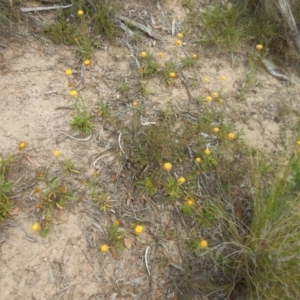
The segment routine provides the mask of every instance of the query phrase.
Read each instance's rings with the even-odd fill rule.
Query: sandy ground
[[[108,45],[103,49],[95,51],[91,65],[82,72],[82,66],[75,56],[74,49],[30,39],[22,45],[6,41],[6,48],[2,50],[0,96],[1,117],[0,122],[0,153],[4,157],[14,153],[18,159],[18,165],[14,165],[16,184],[14,213],[0,226],[0,298],[4,300],[51,299],[178,299],[182,296],[174,287],[170,288],[173,276],[181,265],[180,250],[175,239],[164,240],[157,244],[154,239],[150,227],[143,236],[136,237],[127,230],[126,235],[130,245],[123,252],[103,254],[99,253],[99,246],[105,239],[107,225],[111,223],[117,210],[120,218],[127,219],[126,225],[130,227],[134,211],[130,203],[137,199],[131,199],[121,177],[117,183],[112,177],[123,170],[115,155],[106,157],[102,163],[94,166],[93,161],[107,150],[107,145],[117,150],[119,133],[104,127],[101,121],[97,121],[93,136],[87,142],[78,142],[66,136],[62,132],[74,135],[69,126],[71,110],[63,107],[70,107],[74,101],[68,95],[67,80],[63,73],[67,67],[75,71],[74,80],[90,111],[95,111],[99,100],[98,92],[116,115],[132,116],[132,100],[146,101],[131,95],[126,99],[116,89],[117,84],[130,79],[131,74],[137,70],[132,65],[131,51],[125,46]],[[300,84],[289,85],[274,78],[263,69],[259,70],[256,76],[257,84],[248,91],[245,100],[238,100],[238,92],[247,71],[246,62],[240,59],[233,63],[223,56],[213,57],[203,52],[194,69],[184,71],[188,79],[196,75],[199,85],[190,91],[195,97],[221,88],[224,96],[223,109],[227,117],[235,122],[237,130],[241,130],[248,144],[270,153],[285,151],[295,140],[291,135],[291,128],[296,124],[300,106],[299,96]],[[112,194],[117,207],[106,214],[100,212],[96,204],[89,200],[86,195],[74,206],[57,214],[50,234],[45,239],[31,231],[31,225],[36,221],[35,200],[32,189],[37,185],[36,170],[48,169],[51,174],[62,177],[61,164],[64,159],[72,159],[81,173],[66,180],[79,198],[85,190],[83,182],[96,173],[98,182],[106,183],[104,189]],[[147,101],[148,122],[155,115],[155,108],[162,107],[171,99],[173,105],[179,109],[185,106],[189,97],[179,78],[175,85],[166,86],[155,80],[150,80],[148,88],[155,92]],[[148,48],[154,54],[163,50],[166,54],[161,63],[168,60],[171,55],[184,56],[184,51],[173,46],[174,37],[165,34],[164,42]],[[150,223],[161,222],[166,225],[172,222],[172,213],[167,210],[162,212],[156,211],[147,203],[140,214]],[[172,5],[167,9],[182,22],[185,12]],[[19,141],[25,141],[29,144],[25,151],[18,151]],[[60,158],[54,158],[52,152],[57,149],[61,152]],[[148,273],[145,263],[146,249],[150,268]],[[220,76],[226,76],[226,82],[220,82]],[[202,82],[205,77],[209,78],[209,83]]]

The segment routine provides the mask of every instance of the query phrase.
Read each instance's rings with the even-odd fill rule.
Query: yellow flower
[[[146,51],[142,51],[140,54],[140,56],[144,58],[145,57],[147,56],[147,52]]]
[[[220,75],[220,79],[223,81],[227,80],[226,79],[226,76],[222,75],[221,77]]]
[[[32,228],[33,231],[39,231],[40,229],[40,224],[38,223],[34,223],[31,228]]]
[[[181,184],[184,184],[186,181],[185,177],[179,177],[178,181],[180,185]]]
[[[53,150],[53,155],[56,157],[60,156],[60,151],[59,150],[55,150],[54,152]]]
[[[60,185],[60,191],[62,192],[66,192],[67,190],[67,186],[62,185],[61,187]]]
[[[138,104],[138,102],[137,101],[133,101],[132,104],[133,106],[137,106]]]
[[[201,162],[201,158],[200,157],[196,157],[195,160],[198,164],[199,163]]]
[[[139,225],[136,225],[134,229],[135,234],[138,235],[142,234],[144,230],[143,226]]]
[[[164,54],[163,52],[158,52],[157,55],[159,58],[163,58]]]
[[[213,92],[212,95],[213,98],[217,98],[218,97],[218,93],[217,92]]]
[[[205,155],[208,155],[206,156],[210,155],[211,151],[209,149],[205,149],[204,151]]]
[[[210,96],[208,96],[204,99],[208,102],[212,101],[212,97]]]
[[[297,146],[298,144],[300,147],[300,140],[298,140],[297,142]]]
[[[177,36],[178,39],[182,39],[183,38],[183,34],[182,33],[178,33]]]
[[[177,46],[181,46],[182,45],[182,41],[178,39],[178,41],[177,39],[175,43]]]
[[[229,133],[228,132],[227,137],[229,140],[233,140],[235,138],[235,134],[233,133]]]
[[[193,207],[195,205],[195,201],[191,198],[187,198],[185,201],[187,206],[189,207]]]
[[[66,77],[67,76],[72,75],[72,70],[70,69],[66,69],[65,72]]]
[[[174,72],[169,72],[169,76],[170,78],[174,78],[178,75]]]
[[[78,16],[82,16],[84,13],[84,11],[82,10],[78,10],[77,13]]]
[[[205,78],[203,78],[204,83],[205,82],[209,82],[209,80],[206,76]]]
[[[214,133],[218,133],[220,129],[218,127],[214,127],[213,130]]]
[[[202,240],[200,241],[199,242],[199,247],[203,249],[208,247],[208,242],[206,240]]]
[[[192,58],[195,59],[199,58],[198,57],[198,55],[196,54],[192,54]]]
[[[27,147],[27,143],[25,142],[20,142],[19,145],[19,149],[22,150],[26,148]]]
[[[109,248],[107,244],[103,244],[102,246],[101,244],[100,250],[103,254],[104,253],[108,252]]]
[[[256,47],[257,50],[262,50],[263,48],[264,47],[260,44],[257,44]]]
[[[87,60],[83,60],[85,61],[83,62],[85,66],[91,65],[90,64],[90,60],[88,58]]]
[[[76,97],[78,93],[77,92],[76,90],[71,90],[69,93],[70,96],[74,98],[75,97]]]
[[[118,227],[119,225],[120,227],[120,222],[117,218],[113,223],[113,225]]]
[[[166,162],[163,166],[163,167],[166,171],[170,171],[172,168],[172,164],[168,162]]]
[[[35,187],[34,189],[34,193],[39,193],[40,192],[40,188],[39,187]]]

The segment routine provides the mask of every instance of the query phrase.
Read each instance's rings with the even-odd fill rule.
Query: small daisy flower
[[[209,79],[206,77],[204,77],[203,80],[205,82],[209,82]]]
[[[214,133],[217,133],[221,130],[217,127],[214,127],[213,130]]]
[[[34,232],[35,230],[35,232],[40,230],[40,224],[38,223],[34,223],[31,228]]]
[[[140,54],[140,56],[144,58],[145,57],[147,57],[147,52],[146,51],[142,51]]]
[[[168,162],[166,162],[163,166],[163,167],[166,171],[170,171],[172,168],[172,164]]]
[[[36,193],[36,194],[40,192],[40,188],[39,187],[35,187],[34,189],[34,193]]]
[[[19,149],[22,150],[26,148],[27,147],[27,143],[25,142],[20,142],[19,145]]]
[[[198,55],[196,54],[192,54],[192,58],[195,59],[199,58],[198,57]]]
[[[217,92],[213,92],[212,95],[213,98],[217,98],[218,97],[218,93]]]
[[[222,75],[221,74],[220,78],[223,82],[224,81],[226,80],[226,76]]]
[[[229,133],[228,132],[227,137],[229,140],[233,140],[235,138],[235,134],[233,133]]]
[[[78,94],[76,90],[71,90],[69,93],[69,95],[73,98],[77,96]]]
[[[100,246],[100,250],[103,254],[104,253],[108,252],[109,248],[110,247],[106,244],[104,244]]]
[[[208,102],[211,102],[213,98],[210,96],[208,96],[204,99]]]
[[[65,72],[66,77],[67,76],[72,75],[72,70],[70,69],[66,69]]]
[[[184,184],[186,181],[185,177],[179,177],[178,180],[179,184]]]
[[[60,151],[58,150],[54,150],[53,153],[54,157],[59,157],[60,155]]]
[[[178,41],[177,39],[175,43],[176,45],[177,46],[181,46],[182,44],[182,42],[179,38]]]
[[[257,44],[256,47],[257,50],[262,50],[263,48],[264,47],[260,44]]]
[[[195,205],[195,201],[191,198],[187,198],[185,201],[186,205],[189,207],[193,207]]]
[[[159,58],[163,58],[164,54],[163,52],[158,52],[157,55]]]
[[[199,247],[203,249],[207,248],[208,246],[208,242],[206,240],[203,240],[199,241]]]
[[[86,61],[85,59],[83,63],[85,66],[89,66],[91,62],[88,58]]]
[[[134,106],[138,106],[138,102],[137,101],[133,101],[132,104]]]
[[[120,227],[120,222],[117,218],[113,223],[113,225],[118,227],[119,225]]]
[[[83,16],[84,12],[83,10],[78,10],[77,13],[78,16]]]
[[[66,187],[68,186],[63,186],[65,185],[61,186],[60,187],[60,191],[64,193],[65,192],[66,192],[68,188]]]
[[[207,156],[211,154],[211,151],[209,149],[205,149],[204,152],[206,156],[207,154]]]
[[[201,158],[200,157],[196,157],[195,160],[198,164],[199,163],[201,162]]]
[[[177,36],[178,39],[182,39],[183,38],[183,34],[182,33],[178,33]]]
[[[170,78],[174,78],[178,75],[174,72],[169,72],[169,76]]]
[[[300,140],[299,140],[295,143],[298,143],[296,144],[300,146]]]
[[[144,230],[143,226],[139,225],[136,225],[134,229],[134,233],[137,235],[138,235],[142,234]]]

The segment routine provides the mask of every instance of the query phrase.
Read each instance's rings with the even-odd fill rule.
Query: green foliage
[[[243,22],[245,21],[242,13],[236,6],[232,6],[229,10],[225,7],[214,6],[210,6],[205,10],[202,21],[204,29],[201,33],[200,42],[207,46],[216,45],[220,49],[226,51],[230,51],[237,50],[237,48],[245,39],[246,34],[245,30],[245,26],[242,26]]]
[[[223,287],[228,297],[239,287],[240,293],[248,299],[298,299],[300,295],[298,262],[300,258],[300,233],[298,225],[298,220],[300,211],[299,198],[299,184],[294,185],[299,179],[297,169],[295,173],[295,165],[299,163],[299,157],[292,157],[285,171],[275,180],[268,192],[262,184],[263,180],[258,169],[252,169],[253,175],[253,185],[255,186],[253,218],[249,228],[242,223],[229,217],[224,218],[225,231],[223,235],[224,242],[215,247],[212,257],[220,271],[219,276],[224,276],[227,280]]]
[[[62,43],[64,43],[68,45],[73,45],[77,44],[75,39],[77,36],[77,26],[74,24],[69,24],[57,22],[51,25],[46,25],[44,29],[44,34],[55,43],[57,44]]]
[[[220,220],[224,214],[224,210],[221,204],[215,204],[211,203],[211,201],[206,200],[200,210],[197,216],[197,221],[199,225],[204,227],[208,227],[212,226],[215,222]]]
[[[12,191],[14,184],[12,181],[7,181],[6,176],[6,172],[9,165],[13,160],[13,157],[11,156],[6,159],[5,159],[0,156],[0,221],[5,219],[9,214],[11,211],[12,202],[9,200],[9,196],[12,192]]]
[[[42,189],[38,198],[38,203],[36,204],[37,212],[41,215],[41,220],[40,225],[41,227],[39,232],[42,237],[46,237],[49,232],[50,232],[52,223],[53,215],[57,209],[62,210],[66,206],[67,202],[73,199],[73,193],[68,191],[67,187],[59,181],[57,177],[50,178],[49,180],[48,175],[44,174],[44,176],[39,178],[40,181],[44,183],[44,187]]]
[[[125,234],[125,231],[121,229],[118,225],[114,224],[113,224],[108,227],[108,238],[110,245],[114,246],[117,249],[122,250],[124,249],[123,242]]]
[[[72,160],[68,159],[65,159],[63,162],[63,169],[64,173],[69,174],[76,173],[74,174],[79,174],[80,172],[75,168],[75,164]]]
[[[109,119],[111,115],[110,109],[109,105],[104,103],[102,99],[100,100],[99,100],[97,104],[98,104],[98,116],[103,118],[104,119]]]
[[[270,5],[269,1],[236,0],[229,2],[225,5],[221,6],[217,5],[211,6],[207,6],[203,14],[199,14],[198,10],[194,7],[188,16],[188,24],[197,36],[197,40],[201,45],[212,46],[216,46],[221,52],[234,52],[248,44],[253,50],[253,45],[260,43],[264,45],[264,49],[270,49],[274,52],[282,54],[286,52],[288,43],[285,33],[282,29],[285,26],[282,20],[278,17],[279,11],[276,5]],[[296,17],[300,14],[299,6],[292,2],[292,7]],[[201,33],[198,29],[199,25],[202,28]]]
[[[96,41],[99,35],[106,39],[113,39],[118,33],[117,28],[114,22],[114,15],[117,8],[114,1],[98,0],[92,0],[90,1],[73,1],[73,5],[70,9],[58,10],[56,14],[56,20],[54,24],[48,25],[44,29],[44,35],[50,39],[55,43],[64,43],[68,45],[76,45],[80,58],[84,60],[90,58],[94,47],[98,47],[100,45]],[[83,10],[84,14],[81,16],[76,15],[78,10]]]
[[[166,194],[172,199],[177,199],[181,198],[182,194],[182,192],[180,188],[180,186],[176,178],[173,178],[169,177],[164,185],[164,189]]]
[[[181,208],[182,213],[186,216],[192,216],[194,211],[193,209],[194,208],[186,204],[183,204]]]
[[[152,179],[151,177],[147,177],[137,182],[137,185],[141,187],[143,192],[144,192],[150,195],[155,195],[157,192],[157,188],[155,184],[156,184],[155,179]]]
[[[70,124],[71,128],[74,130],[82,132],[84,134],[91,134],[95,125],[92,122],[92,118],[93,116],[88,112],[86,107],[83,102],[83,100],[81,97],[77,97],[75,101],[75,105],[76,111],[75,115]]]
[[[127,82],[123,82],[117,85],[117,89],[118,91],[123,93],[127,92],[130,88],[128,83]]]
[[[146,57],[143,57],[140,69],[140,73],[141,77],[151,77],[155,75],[159,72],[159,65],[154,57],[151,53],[147,52],[145,53],[147,53]]]

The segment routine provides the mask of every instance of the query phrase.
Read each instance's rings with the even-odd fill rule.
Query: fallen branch
[[[45,11],[49,10],[60,9],[60,8],[64,9],[72,7],[72,4],[68,4],[70,5],[61,6],[55,5],[56,6],[42,7],[23,7],[19,9],[24,13],[40,11]]]
[[[142,24],[132,20],[126,17],[120,16],[116,16],[116,19],[118,19],[125,22],[128,25],[130,25],[139,29],[145,32],[150,36],[154,38],[154,39],[161,40],[162,38],[151,30],[151,29],[146,26]],[[123,27],[122,29],[124,30]]]

